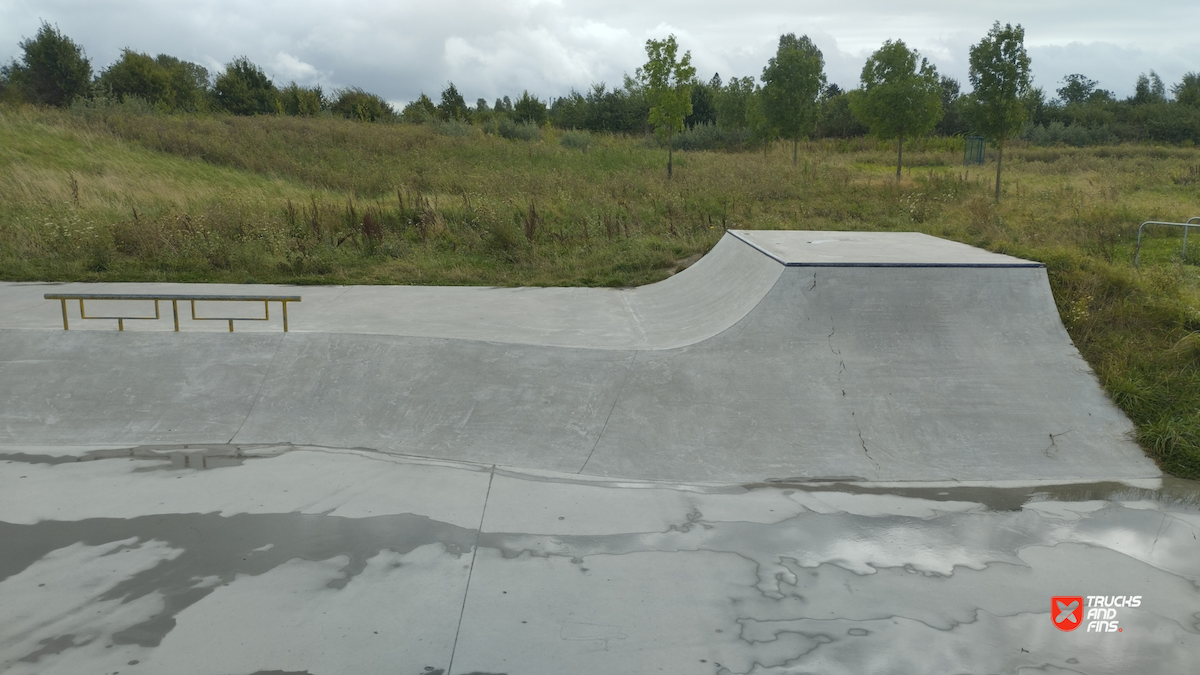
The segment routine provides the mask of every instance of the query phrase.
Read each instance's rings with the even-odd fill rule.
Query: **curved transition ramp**
[[[1107,398],[1061,326],[1043,266],[917,233],[729,232],[702,261],[666,281],[637,289],[351,287],[321,288],[120,284],[64,286],[80,292],[285,292],[305,298],[291,309],[291,332],[211,333],[222,326],[171,333],[171,320],[134,322],[121,334],[105,322],[76,322],[64,333],[57,305],[41,297],[65,285],[11,284],[0,286],[0,446],[289,443],[350,448],[617,478],[703,482],[786,480],[962,481],[1132,479],[1160,475],[1131,438],[1132,426]]]

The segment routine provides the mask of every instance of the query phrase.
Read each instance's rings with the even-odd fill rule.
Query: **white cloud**
[[[854,87],[864,58],[887,39],[901,39],[930,58],[942,72],[966,82],[966,48],[985,34],[994,20],[1023,24],[1038,83],[1049,91],[1068,72],[1083,72],[1121,96],[1129,94],[1138,73],[1154,69],[1170,84],[1194,66],[1192,26],[1200,25],[1200,2],[1173,0],[1138,5],[1116,0],[983,0],[967,3],[944,0],[915,0],[899,5],[889,0],[855,0],[839,4],[821,0],[743,0],[735,6],[724,0],[577,0],[441,0],[435,3],[334,0],[266,0],[249,4],[225,0],[193,0],[187,4],[146,0],[5,0],[0,3],[0,59],[18,55],[18,41],[37,32],[39,19],[50,21],[84,46],[98,71],[116,59],[123,46],[150,53],[167,53],[212,67],[244,54],[280,79],[336,86],[357,85],[391,100],[412,100],[419,92],[436,93],[453,80],[468,100],[531,90],[545,97],[587,88],[594,80],[613,84],[642,64],[644,39],[675,32],[683,49],[690,49],[701,77],[759,75],[782,33],[809,34],[825,54],[829,81]]]
[[[275,81],[281,84],[290,81],[294,81],[301,85],[310,86],[326,82],[328,78],[328,73],[319,70],[314,66],[299,59],[281,50],[269,63],[267,69],[270,74],[274,76]]]

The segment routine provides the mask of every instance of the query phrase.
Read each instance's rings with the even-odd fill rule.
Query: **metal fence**
[[[1185,223],[1156,221],[1148,221],[1144,222],[1140,225],[1138,230],[1137,245],[1135,251],[1135,268],[1139,268],[1140,250],[1144,228],[1148,225],[1182,227],[1183,231],[1182,257],[1186,258],[1186,252],[1188,233],[1192,227],[1200,227],[1200,216],[1189,218]]]

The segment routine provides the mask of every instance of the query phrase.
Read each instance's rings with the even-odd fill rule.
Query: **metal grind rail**
[[[301,302],[301,296],[227,295],[149,294],[122,294],[70,293],[54,294],[49,293],[44,295],[44,299],[59,300],[62,304],[63,330],[69,330],[67,300],[78,300],[82,319],[118,320],[118,330],[124,331],[124,320],[160,320],[160,301],[170,301],[172,305],[175,332],[180,332],[178,302],[189,302],[191,306],[191,319],[199,321],[211,320],[228,321],[229,332],[234,332],[234,321],[269,321],[269,302],[280,302],[282,309],[283,332],[288,332],[287,302]],[[91,300],[154,301],[154,316],[87,316],[84,302]],[[264,317],[201,317],[196,314],[195,302],[262,302],[264,307]]]
[[[1190,218],[1184,223],[1156,221],[1147,221],[1142,223],[1139,227],[1138,232],[1137,245],[1135,251],[1135,269],[1139,269],[1140,247],[1144,228],[1148,225],[1154,225],[1182,227],[1184,231],[1182,250],[1183,257],[1186,258],[1187,239],[1189,230],[1193,227],[1200,227],[1200,216]]]

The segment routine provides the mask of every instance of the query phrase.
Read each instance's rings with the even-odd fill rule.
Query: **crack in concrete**
[[[471,560],[468,571],[468,575],[464,590],[462,605],[450,656],[446,671],[451,673],[456,650],[469,593],[471,580],[473,573],[481,535],[491,488],[495,475],[494,468],[489,476],[489,483],[481,511],[481,515],[478,527],[475,534],[475,542],[472,547]]]
[[[1057,454],[1056,438],[1060,436],[1073,432],[1073,428],[1057,434],[1052,433],[1048,434],[1050,439],[1050,445],[1043,450],[1044,455],[1049,458],[1054,458]]]
[[[880,471],[880,465],[871,455],[869,451],[860,426],[859,426],[857,422],[855,424],[858,437],[863,451],[866,456],[871,462],[875,469],[877,479]],[[856,413],[851,412],[852,418]]]

